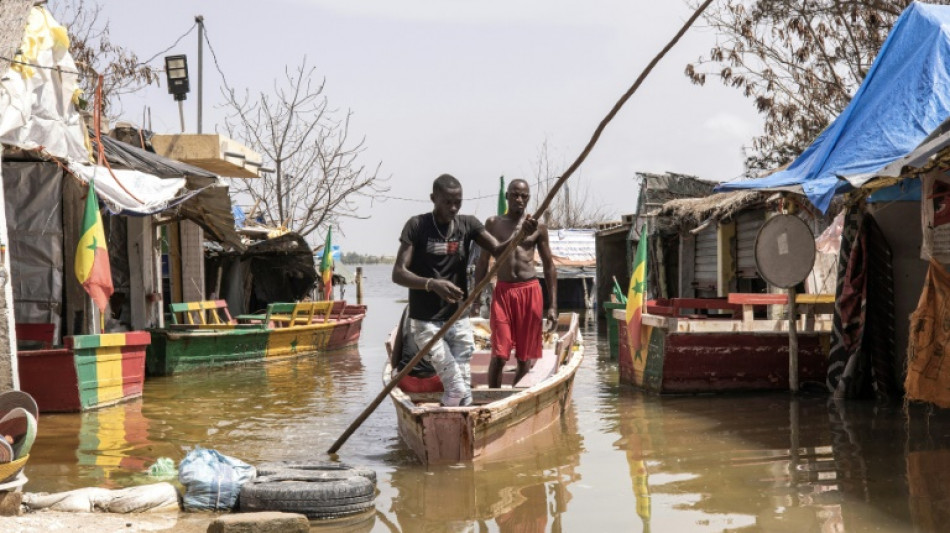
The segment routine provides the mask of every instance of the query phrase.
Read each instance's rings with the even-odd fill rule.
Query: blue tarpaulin
[[[719,185],[716,190],[800,188],[810,201],[823,212],[827,210],[834,195],[862,185],[887,165],[911,152],[950,115],[950,6],[931,5],[914,2],[901,14],[883,45],[865,79],[847,107],[788,168],[760,179],[730,182]]]

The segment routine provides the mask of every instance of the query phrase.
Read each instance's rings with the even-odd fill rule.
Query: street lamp
[[[165,56],[166,75],[167,79],[168,91],[178,103],[182,134],[185,130],[183,106],[183,102],[186,98],[187,94],[190,90],[187,65],[187,57],[184,55]]]

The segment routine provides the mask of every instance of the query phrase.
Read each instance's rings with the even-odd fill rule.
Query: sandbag
[[[185,488],[183,503],[184,510],[229,510],[234,507],[243,484],[256,477],[256,471],[254,467],[237,459],[222,454],[217,451],[196,446],[179,464],[179,481]]]
[[[97,488],[86,488],[60,493],[23,493],[22,504],[30,510],[44,510],[66,512],[89,512],[130,513],[155,512],[177,512],[179,508],[179,497],[177,489],[171,483],[159,483],[116,490]]]

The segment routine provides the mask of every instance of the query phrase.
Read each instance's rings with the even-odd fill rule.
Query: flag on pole
[[[96,193],[93,181],[90,181],[74,265],[77,278],[98,308],[101,313],[105,312],[109,298],[114,290],[106,241]]]
[[[628,291],[625,316],[627,324],[627,328],[631,351],[640,350],[642,346],[641,331],[641,320],[645,305],[646,295],[647,267],[647,247],[648,233],[646,224],[642,229],[634,260],[633,270]]]
[[[332,233],[332,225],[328,230],[320,266],[320,270],[323,286],[324,299],[328,301],[332,299],[332,273],[333,265],[331,237]]]
[[[508,209],[507,202],[505,194],[505,183],[504,176],[500,176],[500,185],[497,208],[497,214],[502,215],[506,214]]]

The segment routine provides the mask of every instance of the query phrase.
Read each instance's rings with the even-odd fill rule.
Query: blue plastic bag
[[[206,510],[213,511],[230,510],[235,506],[242,485],[256,476],[256,468],[239,460],[222,454],[214,450],[196,446],[179,464],[179,481],[186,488],[182,506],[187,510]]]

